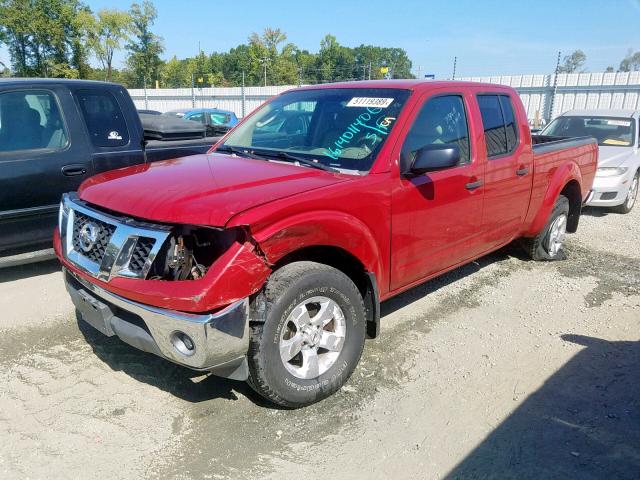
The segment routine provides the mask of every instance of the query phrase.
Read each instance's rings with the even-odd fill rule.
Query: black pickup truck
[[[90,81],[51,79],[10,79],[0,79],[0,267],[36,260],[47,256],[50,251],[52,232],[56,223],[59,203],[62,193],[76,190],[82,181],[100,172],[143,163],[197,154],[206,152],[217,139],[209,137],[205,139],[203,127],[192,121],[191,132],[185,120],[174,126],[156,120],[150,114],[142,121],[126,89],[118,84]]]

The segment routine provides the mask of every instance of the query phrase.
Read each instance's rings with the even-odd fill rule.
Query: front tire
[[[326,398],[338,390],[352,374],[359,360],[364,346],[366,317],[363,300],[355,284],[342,272],[326,265],[313,262],[303,261],[289,264],[274,272],[261,293],[254,302],[252,316],[261,315],[265,322],[252,321],[249,354],[249,383],[255,391],[275,404],[290,408],[306,406]],[[258,312],[263,307],[265,312]]]
[[[522,243],[526,251],[534,261],[548,261],[561,260],[565,258],[563,247],[568,220],[569,210],[569,201],[565,196],[560,195],[555,204],[549,219],[545,227],[536,237],[529,239],[523,239]]]
[[[617,213],[623,214],[627,214],[631,212],[636,202],[636,201],[640,187],[640,169],[635,175],[630,186],[627,196],[624,203],[618,206],[610,208],[611,210]]]

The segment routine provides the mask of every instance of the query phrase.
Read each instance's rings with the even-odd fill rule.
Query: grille
[[[148,258],[149,254],[153,247],[155,243],[155,239],[143,237],[140,237],[137,242],[130,260],[129,265],[129,270],[138,274],[142,273],[144,265]]]
[[[612,200],[616,198],[617,194],[617,192],[604,192],[606,193],[602,193],[600,197],[600,200]]]
[[[74,211],[74,220],[72,241],[75,251],[96,263],[101,265],[105,252],[106,248],[117,226],[115,226],[90,217],[78,211]],[[80,242],[80,230],[88,223],[93,223],[97,228],[97,238],[91,249],[87,252],[82,249]]]

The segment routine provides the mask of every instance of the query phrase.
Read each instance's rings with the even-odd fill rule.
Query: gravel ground
[[[604,214],[601,210],[586,210],[578,234],[569,237],[565,262],[531,263],[510,247],[434,280],[383,304],[382,337],[367,343],[361,364],[346,387],[332,398],[303,410],[289,411],[270,408],[244,384],[195,373],[138,351],[78,323],[55,261],[0,271],[0,366],[0,478],[178,478],[291,479],[338,478],[639,478],[640,454],[640,208],[629,215]]]

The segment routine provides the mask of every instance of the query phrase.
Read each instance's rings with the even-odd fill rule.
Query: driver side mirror
[[[457,144],[430,144],[421,148],[417,151],[409,173],[416,175],[420,175],[430,171],[440,170],[457,166],[461,159],[460,150]]]

